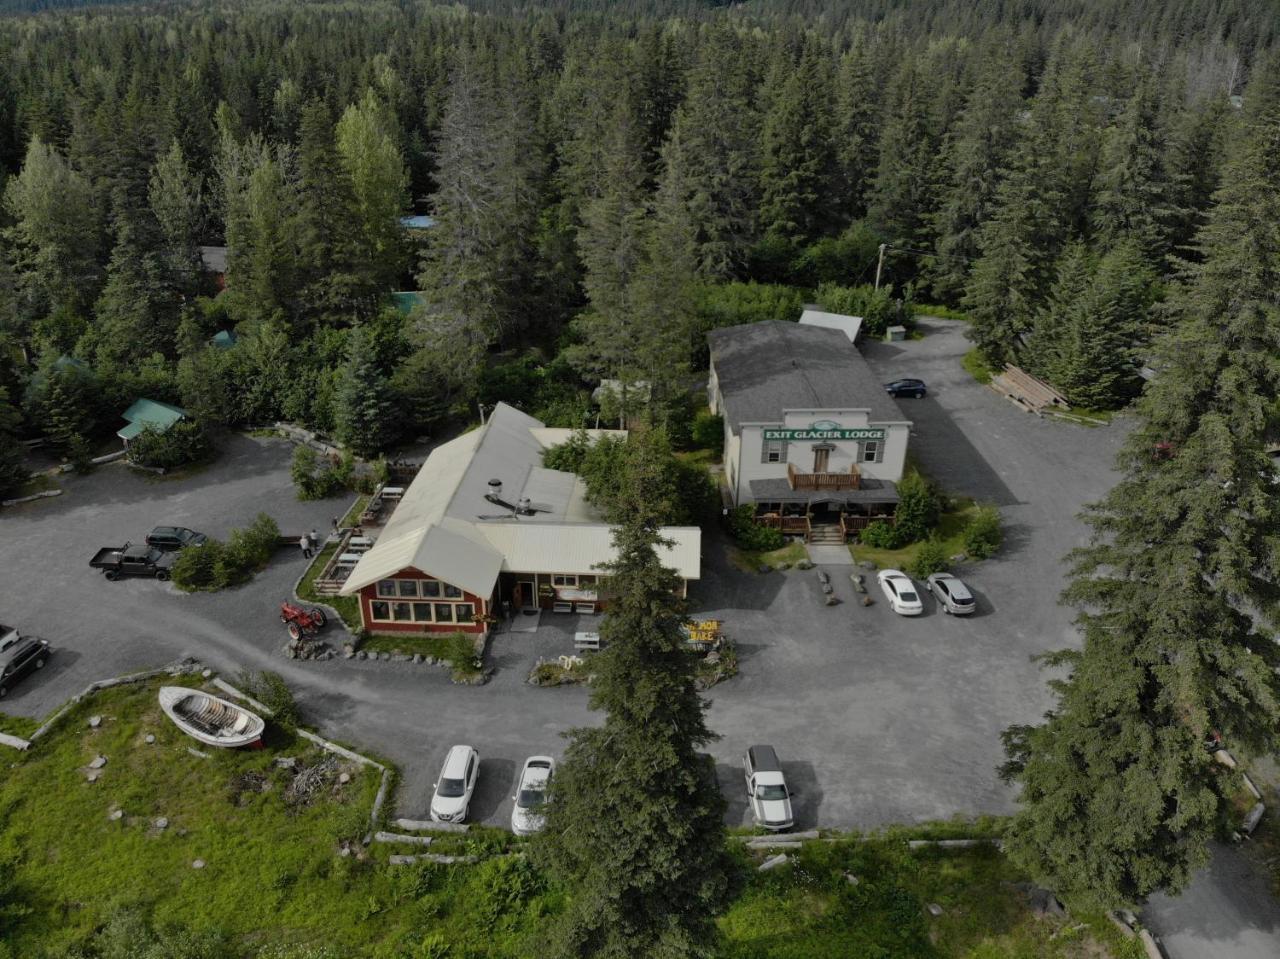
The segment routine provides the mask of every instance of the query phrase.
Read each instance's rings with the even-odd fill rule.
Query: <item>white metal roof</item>
[[[499,571],[588,573],[614,556],[610,530],[586,500],[584,483],[571,473],[546,469],[540,465],[543,449],[567,440],[575,431],[549,429],[532,417],[500,402],[486,424],[435,448],[408,487],[372,548],[362,555],[340,591],[345,596],[409,567],[483,597],[491,595]],[[695,528],[674,528],[663,533],[678,542],[667,561],[689,580],[699,576],[700,531]],[[523,497],[548,510],[531,517],[508,517],[500,506],[485,499],[490,478],[503,483],[502,499],[511,504]],[[594,438],[609,434],[626,436],[625,431],[587,431]]]
[[[602,564],[611,562],[616,556],[611,527],[605,524],[586,524],[570,525],[523,521],[480,525],[476,528],[503,556],[502,571],[578,574],[596,573]],[[661,534],[673,544],[659,548],[659,555],[665,566],[675,569],[680,578],[694,580],[700,578],[700,530],[696,527],[664,527]]]
[[[845,333],[850,343],[855,343],[863,321],[862,317],[837,314],[806,308],[799,319],[799,324],[835,329]]]

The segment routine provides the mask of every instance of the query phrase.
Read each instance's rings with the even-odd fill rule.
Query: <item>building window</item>
[[[377,595],[380,597],[396,597],[396,580],[383,580],[378,582],[377,587]]]
[[[390,620],[389,604],[385,602],[375,601],[371,603],[371,617],[375,620]]]
[[[400,597],[418,597],[418,581],[414,580],[402,579],[397,581],[398,583]]]
[[[785,453],[785,445],[783,441],[766,441],[764,445],[764,452],[765,462],[770,463],[779,463],[783,462]]]
[[[453,610],[454,610],[453,604],[441,603],[435,603],[434,608],[435,622],[440,623],[450,623],[454,622]]]
[[[442,584],[444,597],[457,599],[462,598],[463,594],[462,590],[454,586],[447,584]]]
[[[421,595],[425,598],[439,598],[441,583],[431,580],[421,582]]]
[[[578,586],[585,586],[594,585],[596,582],[596,576],[592,575],[583,575],[578,577]]]
[[[861,458],[863,462],[878,462],[880,441],[870,440],[864,441],[862,445]]]
[[[400,622],[406,622],[411,620],[411,604],[400,602],[392,603],[393,620]]]
[[[417,622],[431,622],[432,618],[432,604],[428,603],[413,603],[413,619]]]
[[[573,587],[578,585],[578,577],[574,575],[557,574],[552,576],[553,585],[559,587]]]
[[[466,603],[455,604],[454,610],[457,623],[471,623],[474,618],[474,604]]]

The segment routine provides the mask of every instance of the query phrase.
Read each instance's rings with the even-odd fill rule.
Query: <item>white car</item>
[[[756,824],[772,832],[792,828],[794,821],[791,800],[792,794],[786,783],[782,767],[773,747],[766,745],[756,745],[750,747],[744,756],[743,763],[746,786],[752,815]]]
[[[976,607],[974,598],[964,582],[950,573],[941,572],[930,575],[926,581],[928,589],[933,593],[944,612],[953,615],[968,615],[973,613]]]
[[[430,809],[430,819],[439,822],[459,823],[465,820],[478,777],[479,757],[475,749],[467,745],[454,745],[449,751],[445,759],[439,779],[435,784]]]
[[[549,756],[533,756],[526,760],[520,776],[511,821],[513,833],[520,836],[529,836],[545,827],[545,817],[540,809],[545,801],[546,788],[554,773],[554,759]]]
[[[923,614],[923,605],[914,583],[907,575],[897,570],[888,569],[878,572],[878,581],[893,611],[904,616],[914,616]]]

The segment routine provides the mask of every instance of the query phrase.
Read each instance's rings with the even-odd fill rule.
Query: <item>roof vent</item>
[[[489,497],[501,497],[503,486],[502,480],[494,478],[489,480],[487,484]]]

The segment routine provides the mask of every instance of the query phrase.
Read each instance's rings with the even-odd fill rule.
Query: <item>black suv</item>
[[[184,527],[166,526],[156,526],[146,537],[145,541],[148,546],[167,551],[173,551],[181,549],[187,546],[202,546],[206,541],[206,535]]]
[[[925,382],[919,379],[911,378],[904,378],[885,384],[886,392],[896,398],[906,397],[923,398],[927,392],[927,388]]]
[[[20,637],[16,631],[4,626],[0,626],[0,698],[6,697],[10,689],[27,673],[43,667],[50,653],[48,641],[31,637]]]

